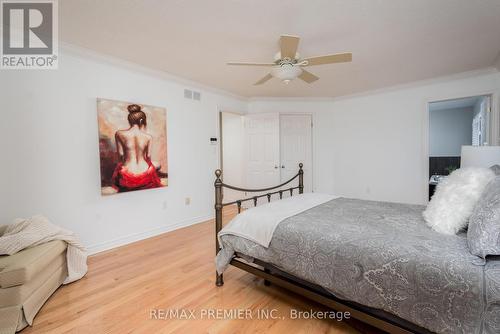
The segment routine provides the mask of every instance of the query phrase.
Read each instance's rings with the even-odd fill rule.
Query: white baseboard
[[[209,216],[205,216],[197,217],[182,221],[178,222],[174,224],[138,233],[136,233],[121,237],[116,239],[93,245],[87,247],[87,251],[89,255],[91,255],[108,250],[125,245],[131,243],[149,238],[168,232],[181,228],[205,222],[215,218],[211,215]]]

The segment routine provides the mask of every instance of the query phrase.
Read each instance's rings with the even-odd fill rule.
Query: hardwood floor
[[[321,306],[275,286],[265,287],[262,280],[233,267],[225,272],[225,286],[218,288],[214,285],[214,221],[209,221],[94,255],[89,258],[89,272],[82,280],[59,288],[43,307],[35,319],[33,327],[24,329],[21,334],[42,333],[215,333],[359,333],[358,329],[365,333],[373,332],[361,323],[352,320],[347,321],[325,320],[290,319],[290,310],[328,310]],[[243,309],[252,313],[253,320],[229,319],[216,320],[201,313],[216,309],[225,310]],[[195,320],[175,319],[154,319],[151,314],[155,309],[166,310],[187,310],[195,311]],[[277,310],[273,315],[279,315],[279,319],[255,320],[257,310]],[[225,212],[225,218],[232,216],[233,212]]]

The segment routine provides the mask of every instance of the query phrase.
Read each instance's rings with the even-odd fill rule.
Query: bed
[[[478,265],[478,258],[468,251],[465,233],[449,236],[440,234],[427,227],[422,217],[423,206],[369,201],[344,198],[334,198],[282,220],[274,230],[268,248],[248,238],[224,232],[216,239],[217,263],[216,285],[223,286],[223,272],[230,264],[262,278],[268,283],[274,283],[339,311],[349,311],[354,318],[391,333],[500,333],[500,258],[491,257],[484,265]],[[215,184],[216,234],[222,231],[222,208],[227,205],[236,205],[240,213],[242,204],[248,201],[256,205],[260,197],[271,203],[272,196],[281,199],[284,193],[298,194],[296,201],[300,201],[303,193],[303,170],[300,164],[298,174],[280,186],[264,189],[244,189],[224,184],[221,178],[222,172],[217,170]],[[228,203],[222,202],[222,191],[223,187],[248,192],[256,192],[261,194]],[[299,185],[284,188],[297,180]]]

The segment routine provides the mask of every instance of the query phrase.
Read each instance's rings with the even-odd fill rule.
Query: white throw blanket
[[[46,217],[38,215],[27,219],[16,219],[13,224],[8,225],[4,233],[0,238],[0,255],[12,255],[26,248],[35,246],[55,240],[60,240],[64,241],[68,244],[67,251],[67,262],[68,276],[62,284],[68,284],[81,278],[87,273],[87,255],[84,247],[77,239],[73,232],[64,229],[50,223]]]
[[[220,244],[222,245],[220,238],[223,235],[235,235],[247,239],[267,248],[270,243],[275,230],[279,223],[288,218],[295,215],[336,198],[336,196],[325,194],[311,193],[307,193],[268,203],[245,211],[238,215],[227,225],[218,234]]]

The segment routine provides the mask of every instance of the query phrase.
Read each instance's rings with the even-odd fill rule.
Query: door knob
[[[278,169],[278,166],[276,165],[275,164],[274,169]]]
[[[280,167],[283,169],[286,167],[283,165]]]

